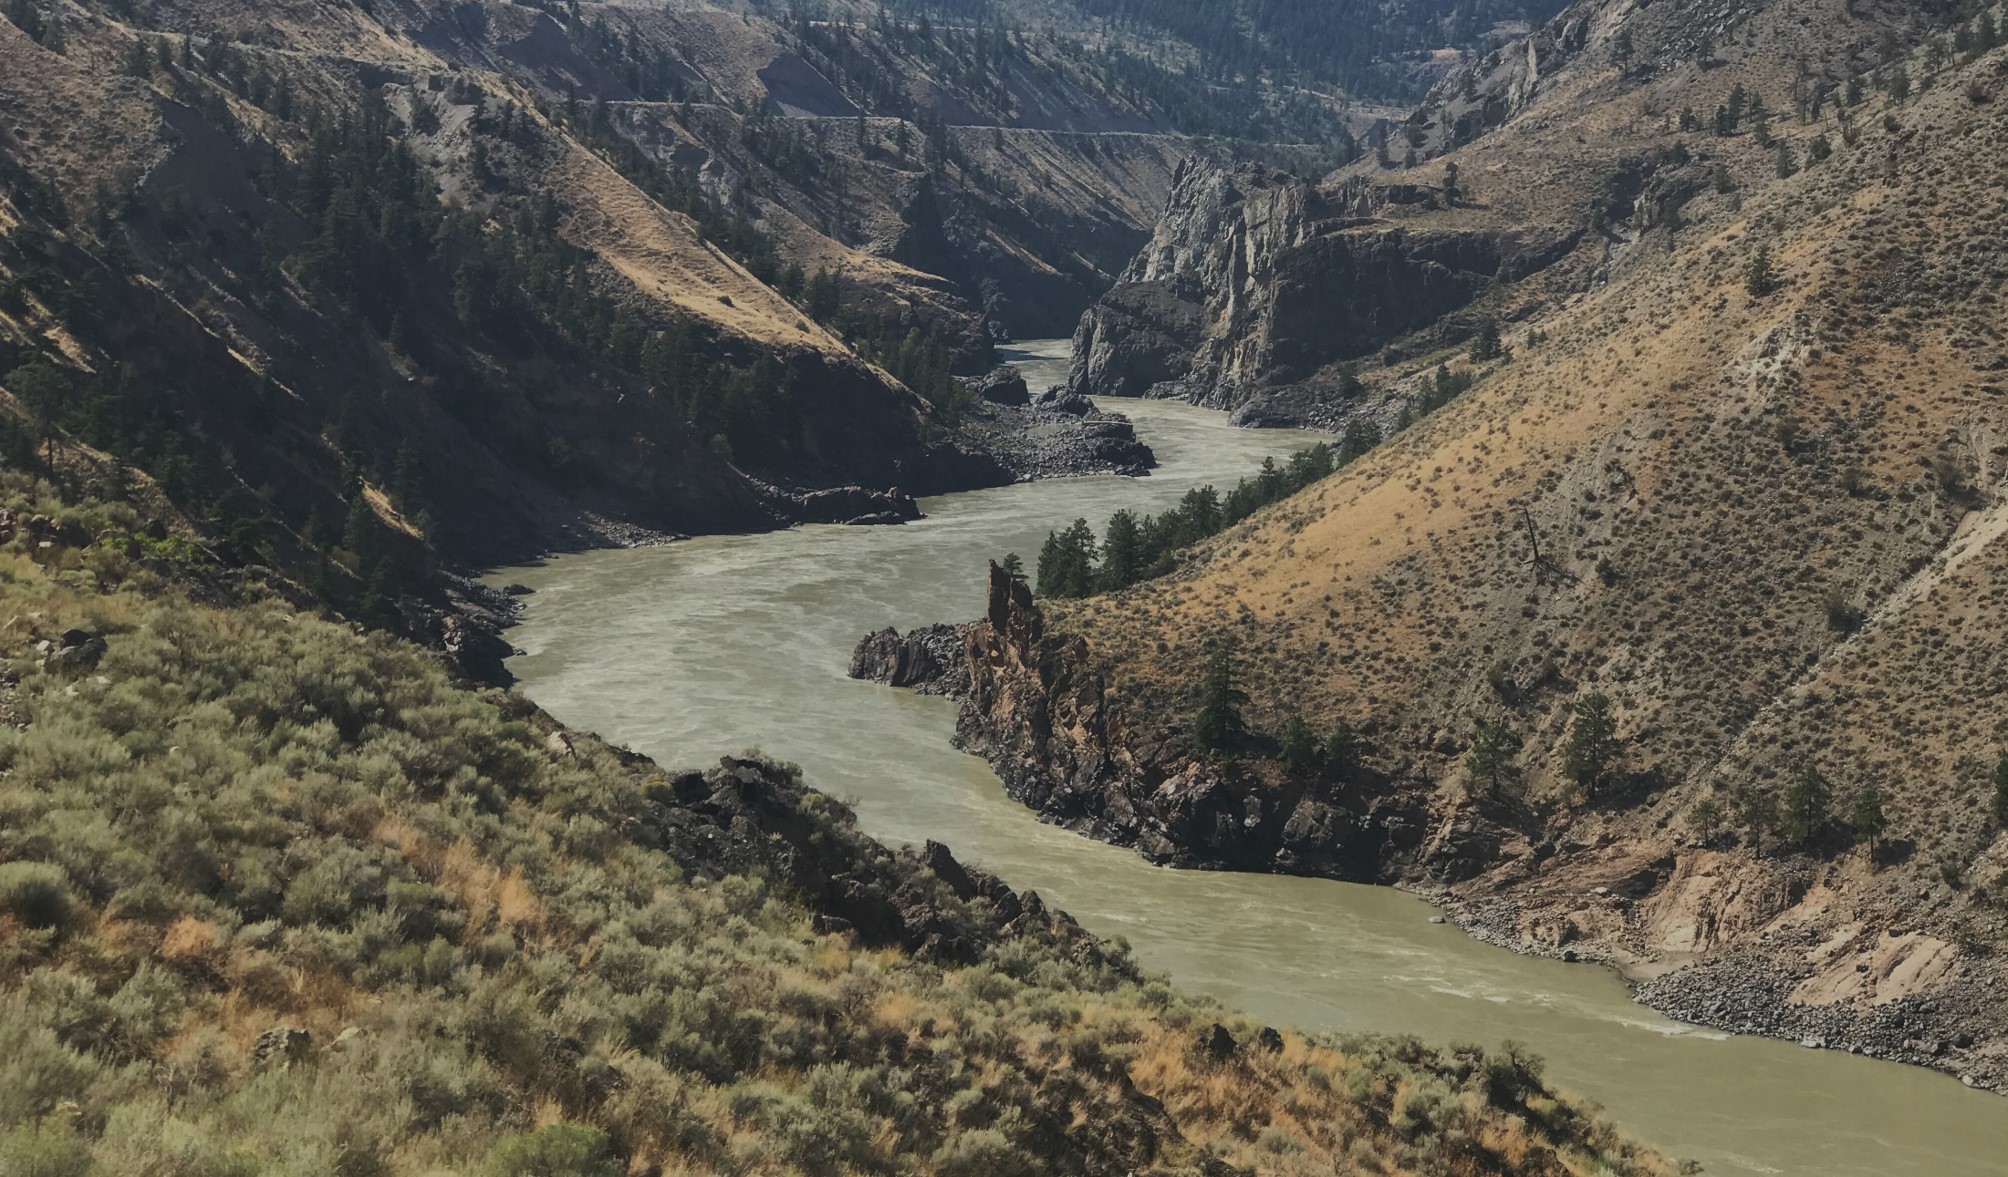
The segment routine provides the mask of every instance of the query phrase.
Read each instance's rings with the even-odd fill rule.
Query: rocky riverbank
[[[987,758],[1011,796],[1047,821],[1136,851],[1160,866],[1299,874],[1401,886],[1437,905],[1475,938],[1516,952],[1611,965],[1625,975],[1639,1002],[1683,1022],[1939,1069],[1974,1087],[2008,1091],[2008,1044],[2001,1033],[2008,994],[2001,963],[1809,893],[1813,883],[1768,860],[1696,848],[1627,847],[1551,829],[1524,806],[1462,802],[1399,769],[1383,774],[1361,768],[1340,779],[1298,780],[1264,757],[1219,763],[1127,713],[1077,635],[1051,633],[1027,589],[993,568],[988,613],[982,621],[868,635],[853,654],[851,676],[959,700],[956,746]]]

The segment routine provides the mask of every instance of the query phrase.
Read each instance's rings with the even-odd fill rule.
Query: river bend
[[[1099,477],[1019,485],[924,500],[925,520],[894,528],[805,527],[767,535],[704,537],[659,548],[584,553],[494,575],[535,589],[512,640],[527,652],[509,663],[528,695],[566,723],[597,731],[669,765],[701,765],[750,746],[803,765],[811,784],[852,801],[866,830],[887,841],[944,840],[961,856],[1066,908],[1094,932],[1126,936],[1145,965],[1267,1021],[1307,1028],[1415,1033],[1433,1042],[1522,1040],[1547,1059],[1552,1080],[1601,1104],[1630,1131],[1672,1155],[1703,1161],[1708,1172],[1848,1177],[1999,1177],[2008,1172],[2008,1102],[1924,1070],[1681,1026],[1631,1002],[1621,981],[1604,968],[1512,955],[1430,920],[1426,904],[1391,890],[1300,878],[1163,871],[1128,852],[1043,825],[1007,797],[985,763],[950,747],[955,705],[845,678],[852,645],[869,630],[972,619],[984,608],[986,561],[1017,551],[1030,566],[1047,531],[1084,516],[1099,529],[1114,510],[1162,511],[1194,484],[1228,487],[1268,455],[1287,455],[1314,435],[1231,429],[1222,414],[1164,402],[1119,402],[1162,463],[1149,479]],[[1022,345],[1013,355],[1035,390],[1064,378],[1067,342]]]

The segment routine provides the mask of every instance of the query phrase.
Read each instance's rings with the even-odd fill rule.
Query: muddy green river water
[[[527,652],[510,663],[528,695],[562,719],[674,765],[701,765],[751,746],[803,765],[813,785],[854,802],[865,829],[888,841],[944,840],[961,856],[1059,904],[1096,932],[1126,936],[1145,965],[1267,1021],[1306,1028],[1408,1032],[1435,1042],[1522,1040],[1547,1059],[1551,1080],[1598,1103],[1636,1135],[1676,1157],[1699,1159],[1712,1174],[1775,1173],[1823,1177],[2003,1177],[2008,1174],[2008,1101],[1923,1070],[1681,1026],[1629,1001],[1623,982],[1604,968],[1516,956],[1429,921],[1430,907],[1394,890],[1295,878],[1160,870],[1121,850],[1044,825],[1006,797],[984,762],[953,750],[954,705],[845,678],[851,647],[866,631],[972,618],[983,610],[985,561],[1015,550],[1031,564],[1047,531],[1084,515],[1098,528],[1118,508],[1159,511],[1195,484],[1229,486],[1270,454],[1288,454],[1312,435],[1231,429],[1222,414],[1166,403],[1121,401],[1162,464],[1152,477],[1063,479],[925,500],[926,519],[900,528],[807,527],[775,534],[702,538],[658,548],[571,555],[493,576],[535,589],[513,641]],[[1014,355],[1036,391],[1064,377],[1066,342],[1022,345]]]

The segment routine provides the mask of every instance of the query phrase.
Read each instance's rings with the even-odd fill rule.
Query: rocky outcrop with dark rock
[[[998,942],[1022,936],[1056,939],[1074,959],[1134,974],[1135,965],[1089,933],[1064,912],[1048,908],[1034,891],[1015,892],[997,877],[959,863],[947,847],[930,841],[922,851],[891,851],[859,831],[842,805],[807,788],[794,770],[759,760],[727,757],[709,773],[686,771],[659,778],[647,790],[647,806],[631,835],[646,846],[668,852],[686,871],[703,878],[758,874],[775,879],[802,897],[821,932],[853,934],[863,946],[901,948],[947,964],[973,964]],[[636,768],[649,768],[644,758],[633,757]]]
[[[985,400],[993,404],[1012,406],[1023,406],[1030,403],[1031,397],[1026,381],[1016,368],[1006,365],[994,370],[985,376],[971,382],[972,390]]]
[[[913,498],[898,489],[880,490],[852,486],[813,491],[799,497],[801,522],[812,523],[866,525],[903,522],[920,518],[921,514]]]
[[[849,677],[912,690],[921,694],[958,696],[967,690],[968,683],[964,652],[967,627],[941,624],[903,634],[892,627],[865,637],[855,649],[849,669]]]
[[[1124,272],[1118,284],[1086,313],[1076,334],[1072,389],[1093,395],[1174,397],[1217,408],[1234,409],[1261,387],[1308,379],[1328,365],[1372,354],[1405,334],[1436,323],[1492,288],[1546,267],[1574,245],[1576,230],[1433,227],[1426,222],[1380,220],[1375,214],[1401,195],[1432,203],[1429,192],[1406,193],[1358,181],[1328,189],[1284,173],[1246,166],[1228,172],[1191,162],[1180,171],[1166,212],[1152,240]]]
[[[1098,410],[1090,400],[1055,390],[1024,406],[984,402],[964,426],[1018,481],[1097,474],[1142,475],[1157,464],[1154,455],[1124,416]]]
[[[54,639],[46,639],[36,643],[36,648],[43,656],[44,668],[53,671],[81,671],[95,668],[107,649],[105,640],[101,635],[78,629],[70,629]]]
[[[1133,727],[1079,638],[1049,634],[1028,589],[992,565],[987,619],[961,627],[942,626],[902,636],[888,630],[865,638],[853,658],[851,676],[899,685],[902,679],[960,700],[956,745],[986,757],[1011,795],[1048,821],[1117,844],[1132,846],[1153,862],[1179,866],[1306,873],[1358,881],[1382,881],[1420,844],[1424,823],[1417,796],[1403,790],[1373,793],[1355,783],[1256,779],[1260,768],[1217,763],[1177,741],[1155,738]],[[959,636],[959,655],[945,648]]]

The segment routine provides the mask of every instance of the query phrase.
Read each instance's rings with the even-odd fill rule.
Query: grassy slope
[[[1499,1173],[1669,1173],[1665,1165],[1543,1088],[1531,1061],[1464,1048],[1440,1055],[1409,1041],[1283,1037],[1272,1051],[1239,1024],[1240,1049],[1216,1058],[1200,1046],[1222,1011],[1139,975],[1124,954],[989,882],[969,900],[913,857],[864,838],[845,811],[775,766],[732,760],[706,777],[670,773],[554,724],[519,700],[459,689],[417,648],[302,614],[260,589],[208,579],[199,604],[176,584],[175,546],[132,538],[80,549],[17,534],[0,554],[0,646],[8,662],[0,747],[0,1171],[45,1174],[576,1172],[843,1173],[1224,1172],[1222,1160],[1264,1172]],[[98,666],[46,671],[32,643],[75,625],[106,637]],[[114,536],[139,521],[123,508],[69,512],[13,494],[14,519],[38,510]],[[894,931],[830,922],[831,910],[872,911],[857,895],[875,893]],[[267,1032],[284,1026],[310,1035],[287,1052]]]

